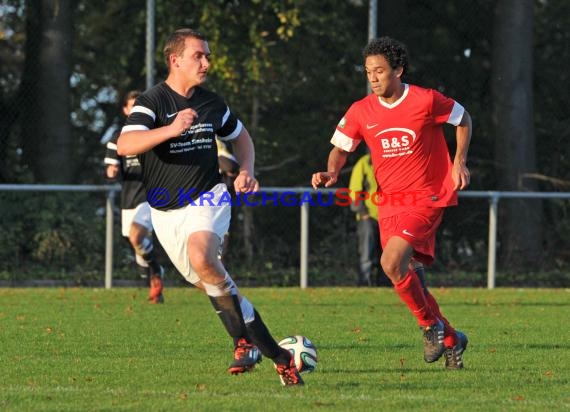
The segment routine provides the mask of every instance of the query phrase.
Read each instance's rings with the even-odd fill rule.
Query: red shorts
[[[400,237],[412,245],[414,249],[414,253],[413,257],[420,262],[429,265],[434,262],[435,252],[436,231],[442,220],[444,208],[429,208],[417,208],[394,215],[386,218],[380,219],[380,236],[383,249],[391,237],[396,236]]]

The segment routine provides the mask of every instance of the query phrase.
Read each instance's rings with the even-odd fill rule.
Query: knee
[[[217,283],[223,280],[226,273],[224,266],[218,258],[218,249],[220,244],[219,240],[215,234],[207,232],[197,232],[190,236],[187,243],[187,252],[189,261],[192,268],[201,280],[208,283]]]
[[[138,252],[142,245],[142,239],[138,235],[131,233],[128,238],[130,243],[135,250]]]
[[[380,260],[380,263],[383,270],[385,272],[387,276],[391,277],[396,274],[399,270],[399,262],[395,259],[392,258],[385,253],[383,253]]]
[[[198,275],[200,278],[204,274],[210,273],[216,269],[216,264],[219,263],[217,258],[215,259],[210,257],[206,254],[195,251],[191,253],[190,252],[189,257],[190,263],[192,268]]]
[[[391,281],[394,285],[395,284],[402,280],[406,273],[402,272],[400,260],[394,257],[389,256],[384,253],[381,257],[380,262],[382,269],[386,275]]]

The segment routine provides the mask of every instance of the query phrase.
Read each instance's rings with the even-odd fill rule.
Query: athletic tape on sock
[[[252,322],[255,318],[254,310],[253,306],[248,300],[248,299],[242,296],[242,301],[241,299],[240,306],[242,311],[244,322],[247,324]]]
[[[146,237],[145,237],[142,242],[138,245],[134,245],[135,252],[138,257],[138,255],[142,256],[150,254],[153,250],[153,243],[151,239]]]
[[[140,267],[148,268],[149,266],[148,264],[142,256],[138,254],[135,254],[135,258],[137,265],[142,266]]]
[[[217,284],[210,284],[202,281],[202,284],[207,295],[213,297],[233,295],[237,295],[237,286],[227,272],[223,281]]]

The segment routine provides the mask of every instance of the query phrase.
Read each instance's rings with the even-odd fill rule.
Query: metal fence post
[[[308,253],[309,231],[309,203],[304,201],[301,205],[301,228],[300,251],[300,287],[303,289],[307,288],[308,282]]]
[[[497,227],[499,194],[495,192],[492,193],[490,198],[489,215],[488,254],[488,262],[487,285],[488,289],[495,289],[496,269],[497,234]]]
[[[156,11],[155,4],[155,0],[147,0],[146,9],[146,82],[146,89],[151,88],[154,84],[154,77],[155,69],[154,64],[155,42],[155,17]]]
[[[114,203],[115,191],[112,190],[107,193],[106,204],[106,234],[105,257],[105,289],[111,289],[112,285],[113,252],[113,220],[114,222],[113,209]]]

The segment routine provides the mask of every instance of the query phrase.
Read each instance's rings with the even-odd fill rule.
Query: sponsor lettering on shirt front
[[[410,148],[416,138],[416,134],[413,130],[404,128],[389,128],[376,133],[375,136],[378,140],[382,149],[382,158],[388,158],[402,156],[411,154],[414,152]]]
[[[209,150],[213,148],[214,141],[214,137],[203,137],[201,138],[192,138],[189,140],[174,142],[169,142],[169,153],[176,154],[188,152],[196,150]],[[213,124],[211,123],[197,123],[199,124],[194,124],[180,135],[181,137],[190,136],[199,133],[214,133]]]

